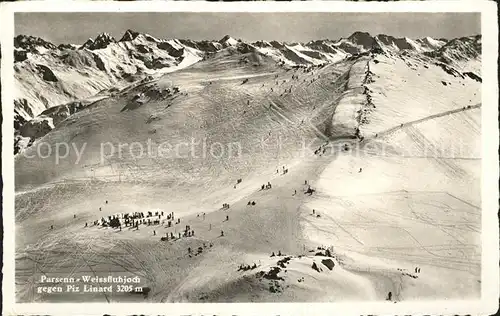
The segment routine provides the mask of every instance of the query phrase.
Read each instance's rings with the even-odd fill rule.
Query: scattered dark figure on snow
[[[387,296],[387,300],[391,301],[392,299],[392,292],[389,292]]]
[[[315,190],[310,187],[309,187],[305,193],[306,194],[312,195],[315,191]]]
[[[106,200],[105,203],[108,204],[108,200]]]
[[[74,218],[76,218],[76,214],[74,214]]]
[[[222,229],[221,232],[221,236],[224,236],[224,233]]]
[[[86,227],[88,227],[88,223],[86,221],[85,226]]]
[[[362,168],[360,168],[358,172],[359,173],[363,172],[362,171]]]
[[[101,207],[99,207],[99,211],[102,211]]]
[[[230,220],[229,219],[229,216],[227,214],[226,216],[226,221]]]
[[[252,204],[253,206],[257,204],[256,203],[255,201],[252,201]]]
[[[157,231],[153,230],[153,235],[156,236],[156,232]]]
[[[313,216],[315,214],[315,210],[314,208],[312,214],[313,212]]]
[[[50,228],[52,231],[54,229],[53,225],[51,225]]]
[[[273,252],[272,251],[271,257],[275,257],[275,253]]]

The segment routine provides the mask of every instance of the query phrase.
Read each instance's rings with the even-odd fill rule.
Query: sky
[[[480,34],[480,14],[476,13],[317,13],[257,13],[241,12],[227,13],[189,12],[127,13],[85,12],[43,13],[15,13],[15,33],[40,37],[57,45],[63,43],[82,44],[89,38],[95,38],[99,33],[107,32],[119,40],[126,30],[130,29],[164,39],[176,38],[198,40],[217,40],[228,34],[235,38],[247,41],[270,40],[293,42],[306,42],[319,39],[337,39],[348,36],[356,31],[368,32],[373,35],[384,34],[399,37],[421,38],[428,36],[435,38],[452,38]]]

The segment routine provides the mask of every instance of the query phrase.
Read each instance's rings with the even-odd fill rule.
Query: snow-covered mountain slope
[[[119,41],[105,32],[93,39],[89,39],[81,46],[70,44],[56,46],[39,38],[18,35],[15,39],[15,63],[16,97],[15,102],[16,152],[34,141],[33,136],[41,133],[32,133],[20,128],[49,108],[79,100],[112,95],[114,90],[121,89],[133,83],[151,79],[156,76],[188,67],[202,60],[218,59],[222,56],[241,55],[241,62],[251,61],[244,54],[250,53],[253,61],[267,56],[283,67],[302,67],[317,66],[335,63],[360,54],[378,53],[387,56],[412,56],[416,59],[425,61],[429,64],[437,64],[445,71],[462,77],[466,76],[480,80],[478,69],[480,62],[480,36],[460,38],[446,42],[428,37],[421,39],[397,38],[385,35],[372,36],[365,32],[356,32],[347,38],[334,41],[328,39],[312,41],[305,44],[261,41],[250,43],[235,39],[228,35],[217,41],[165,40],[130,30],[127,30]],[[36,119],[33,123],[37,127],[43,119]],[[42,131],[48,130],[49,123]]]
[[[459,69],[463,72],[473,72],[480,76],[481,70],[481,38],[480,34],[475,36],[472,36],[457,38],[450,41],[438,49],[425,54],[439,60],[446,64],[453,66]]]
[[[89,97],[109,88],[123,87],[148,75],[173,71],[188,66],[203,58],[204,52],[185,45],[176,40],[159,40],[147,35],[128,30],[119,42],[106,33],[101,34],[94,39],[90,39],[78,48],[74,45],[64,45],[56,46],[38,38],[19,36],[15,39],[16,54],[15,73],[16,86],[18,87],[15,108],[16,114],[26,120],[33,118],[47,108],[83,98]]]
[[[383,301],[391,291],[393,301],[477,298],[481,296],[480,197],[480,82],[437,59],[412,50],[397,51],[392,45],[344,58],[337,62],[298,67],[292,62],[279,63],[279,53],[299,58],[311,44],[260,43],[256,45],[241,43],[218,50],[189,67],[105,94],[101,99],[49,109],[43,114],[53,120],[39,121],[40,129],[54,127],[15,158],[16,210],[16,263],[19,301],[51,299],[33,293],[29,277],[35,266],[47,273],[61,270],[61,262],[75,267],[74,274],[88,273],[88,257],[104,268],[98,271],[137,271],[151,291],[146,300],[154,302],[257,302],[374,300]],[[139,230],[91,226],[92,221],[121,212],[173,211],[182,225],[141,225]],[[176,237],[185,224],[197,232],[195,237]],[[136,297],[115,295],[113,301],[133,301]],[[167,233],[176,233],[175,241],[160,240]],[[255,269],[238,269],[241,264],[254,265]],[[259,50],[265,47],[275,53],[266,55]],[[353,45],[367,45],[360,37]],[[56,144],[72,144],[67,151]],[[44,262],[32,259],[44,253]],[[230,209],[221,208],[222,203],[230,203]],[[261,189],[269,181],[272,189]],[[315,191],[307,194],[309,184]]]

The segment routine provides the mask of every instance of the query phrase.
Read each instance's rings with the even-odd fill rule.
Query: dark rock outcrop
[[[162,42],[157,44],[157,47],[160,49],[167,51],[169,55],[170,55],[177,58],[183,56],[184,52],[184,48],[178,49],[177,49],[167,42]]]
[[[322,262],[322,264],[326,266],[329,270],[332,270],[335,265],[335,264],[332,259],[323,259]]]
[[[14,62],[19,62],[23,61],[27,59],[27,52],[24,50],[14,50]]]
[[[58,78],[56,76],[49,67],[45,66],[46,65],[37,64],[36,66],[37,70],[41,73],[42,77],[43,80],[53,82],[58,82]]]

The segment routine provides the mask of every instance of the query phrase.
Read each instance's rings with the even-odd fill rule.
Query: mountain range
[[[119,40],[107,33],[101,33],[94,39],[90,38],[83,44],[64,44],[56,45],[38,37],[19,35],[14,38],[14,71],[16,91],[14,103],[16,145],[21,138],[26,142],[32,141],[36,135],[42,135],[53,128],[56,121],[60,121],[92,102],[125,87],[152,79],[170,72],[188,67],[200,61],[216,57],[221,54],[240,55],[251,53],[272,58],[279,66],[290,67],[334,63],[368,53],[391,55],[398,54],[410,54],[419,58],[429,59],[438,64],[448,73],[467,73],[479,79],[481,48],[481,35],[458,38],[449,40],[426,37],[418,39],[402,38],[381,34],[373,36],[366,32],[356,32],[348,37],[335,40],[326,39],[310,41],[306,43],[291,43],[275,41],[265,41],[247,42],[227,35],[219,40],[196,41],[183,39],[160,39],[128,29]],[[47,115],[52,116],[52,121],[44,119]],[[242,57],[242,62],[249,63],[248,59]],[[58,105],[58,110],[50,109]],[[57,118],[53,117],[57,112]]]

